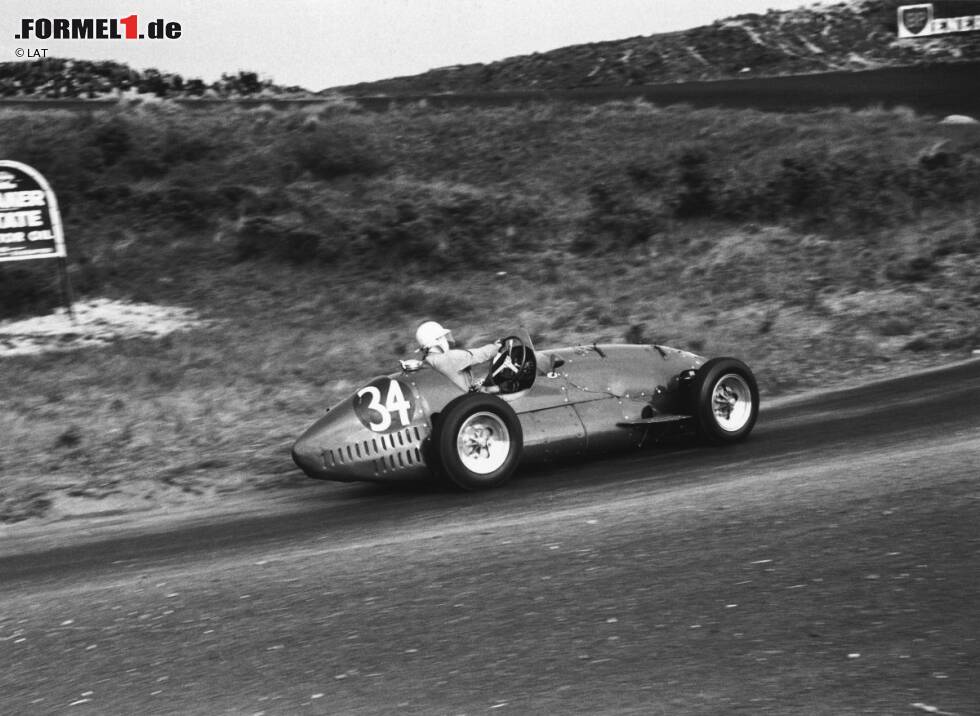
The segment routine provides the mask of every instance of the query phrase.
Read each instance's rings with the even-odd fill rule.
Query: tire
[[[519,462],[523,447],[523,435],[520,422],[515,412],[506,402],[495,396],[481,393],[471,393],[455,399],[447,405],[439,417],[435,446],[442,471],[456,485],[467,490],[487,489],[500,486],[511,477]]]
[[[720,444],[734,443],[745,439],[754,427],[759,411],[759,393],[755,378],[748,366],[736,359],[724,357],[711,359],[700,368],[695,378],[693,389],[694,409],[700,435],[709,442]]]

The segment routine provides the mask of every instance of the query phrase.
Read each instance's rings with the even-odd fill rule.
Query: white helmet
[[[447,353],[449,349],[449,342],[451,339],[451,332],[435,321],[425,321],[417,327],[416,336],[416,340],[421,350],[425,352],[437,346],[441,349],[443,353]]]

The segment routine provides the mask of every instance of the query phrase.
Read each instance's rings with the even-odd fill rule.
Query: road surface
[[[750,441],[728,449],[683,445],[606,460],[519,473],[504,489],[484,494],[462,494],[440,489],[310,483],[288,509],[153,534],[125,530],[108,539],[0,557],[0,714],[381,714],[976,714],[980,709],[980,360],[853,390],[813,395],[764,409]]]

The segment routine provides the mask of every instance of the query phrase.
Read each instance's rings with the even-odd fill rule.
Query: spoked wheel
[[[493,395],[471,393],[460,397],[451,402],[442,413],[436,438],[439,460],[445,473],[456,485],[469,490],[486,489],[503,484],[514,473],[523,448],[523,435],[518,417],[507,403]]]
[[[745,438],[751,431],[756,421],[759,407],[759,395],[756,381],[750,369],[742,362],[732,358],[716,358],[707,362],[698,372],[695,382],[694,398],[696,402],[695,407],[700,432],[710,441],[718,443],[731,443]]]

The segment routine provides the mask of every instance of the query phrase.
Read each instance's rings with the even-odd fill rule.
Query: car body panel
[[[586,429],[574,405],[565,404],[550,408],[519,413],[524,439],[524,459],[530,461],[566,458],[585,454],[587,447]]]
[[[646,345],[588,345],[536,351],[537,373],[530,388],[501,396],[519,417],[524,435],[523,463],[623,449],[642,444],[650,428],[650,420],[686,419],[682,381],[705,362],[701,356],[671,348]],[[430,438],[440,411],[463,392],[441,373],[426,366],[418,370],[397,372],[374,378],[338,404],[306,430],[293,447],[294,460],[310,477],[341,481],[414,479],[426,476],[435,467]]]

